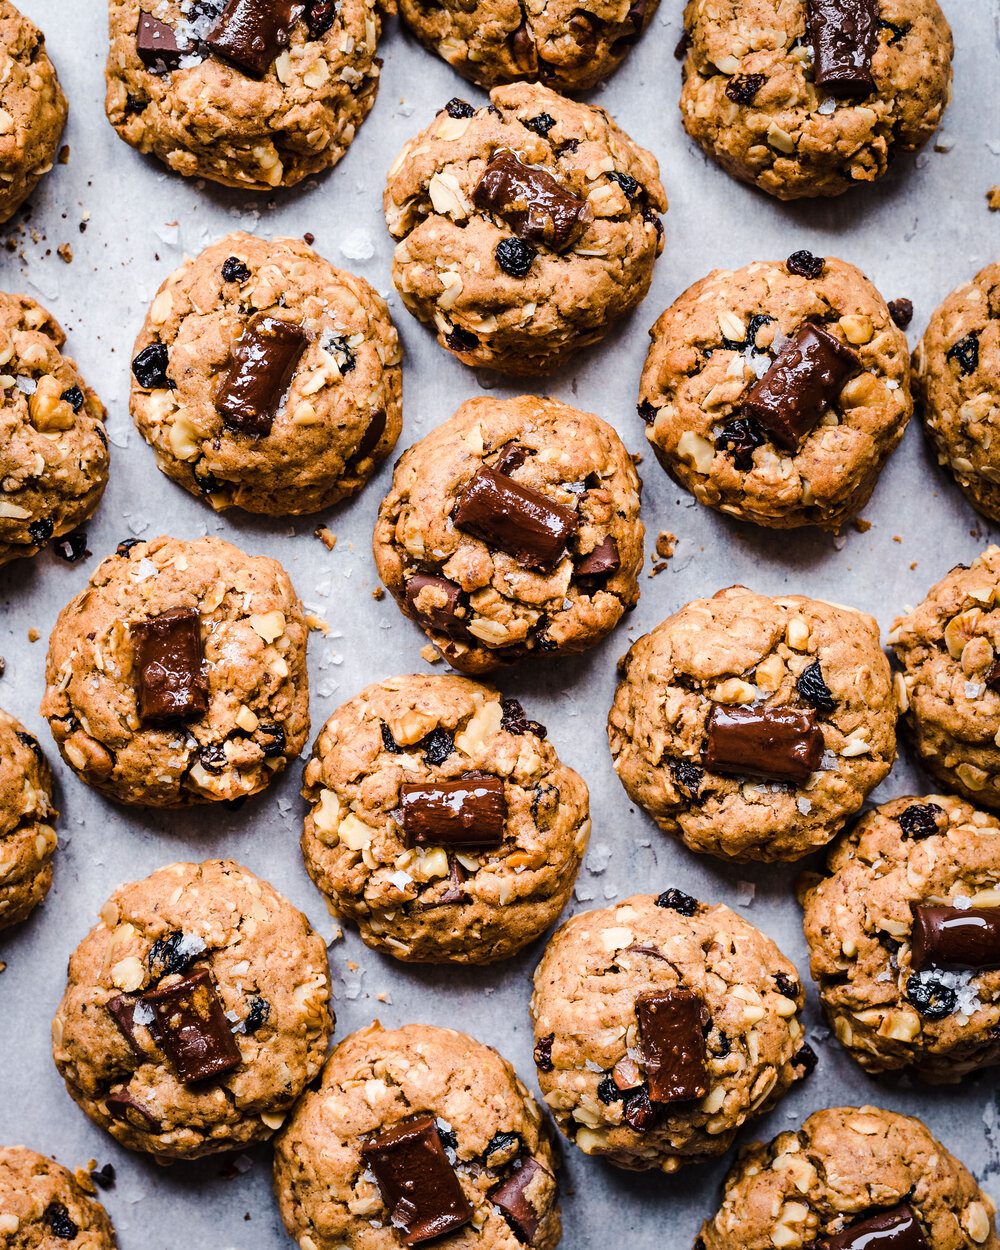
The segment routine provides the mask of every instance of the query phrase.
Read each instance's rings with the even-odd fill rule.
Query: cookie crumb
[[[62,243],[57,248],[57,254],[64,263],[69,264],[73,262],[73,251],[70,243]]]
[[[902,536],[897,534],[898,535],[893,535],[892,541],[897,544],[901,544],[903,540]]]
[[[420,655],[428,664],[436,664],[441,662],[442,658],[436,649],[430,643],[421,648]]]
[[[859,533],[863,534],[869,532],[873,523],[861,517],[853,517],[851,523],[854,529]]]
[[[659,532],[656,542],[655,548],[657,556],[664,560],[670,560],[674,554],[678,540],[676,535],[669,531],[664,530]]]
[[[1000,211],[1000,185],[993,185],[986,194],[986,198],[989,211],[994,212]]]
[[[28,638],[29,642],[34,643],[38,641],[40,637],[40,631],[36,628],[33,627],[28,629]]]
[[[314,536],[320,539],[326,548],[331,551],[336,547],[337,541],[337,537],[327,526],[321,526],[314,530]]]
[[[307,625],[311,631],[319,632],[325,636],[329,634],[330,628],[329,624],[322,618],[312,613],[306,613],[305,620]]]
[[[372,597],[375,601],[382,601],[385,596],[385,588],[380,585],[373,589],[371,593]]]
[[[66,165],[69,163],[70,155],[70,146],[67,144],[61,147],[58,154],[58,163],[61,165]]]

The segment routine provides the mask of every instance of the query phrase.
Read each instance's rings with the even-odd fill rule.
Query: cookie
[[[875,1073],[906,1069],[931,1082],[955,1082],[971,1072],[1000,1063],[1000,821],[952,797],[934,795],[924,798],[897,798],[866,814],[831,850],[826,876],[806,879],[802,893],[805,935],[810,949],[810,964],[830,1025],[838,1039],[865,1070]]]
[[[668,208],[655,157],[632,141],[604,110],[565,99],[541,85],[522,83],[493,89],[488,106],[477,109],[457,98],[449,102],[426,130],[407,143],[390,168],[384,198],[385,218],[395,245],[392,279],[409,312],[435,329],[438,342],[464,363],[522,375],[544,374],[564,364],[576,349],[601,341],[613,324],[645,298],[663,241],[659,215]]]
[[[37,554],[50,539],[63,536],[93,515],[108,481],[109,458],[103,405],[81,376],[74,361],[61,353],[66,337],[56,319],[30,297],[0,292],[0,442],[0,564]]]
[[[181,265],[160,287],[133,349],[131,410],[139,431],[154,449],[160,468],[176,482],[220,510],[234,505],[255,513],[286,515],[317,512],[357,492],[392,449],[401,429],[401,350],[386,304],[365,280],[333,267],[298,239],[282,238],[268,241],[238,231]]]
[[[775,1247],[825,1247],[829,1250],[873,1250],[877,1246],[933,1250],[998,1250],[993,1201],[978,1186],[969,1171],[936,1140],[920,1120],[866,1105],[817,1111],[796,1131],[783,1132],[767,1145],[759,1143],[746,1150],[727,1176],[720,1211],[703,1225],[695,1250],[771,1250]]]
[[[52,1025],[53,1056],[70,1094],[83,1111],[125,1147],[164,1158],[192,1159],[266,1140],[278,1129],[295,1101],[321,1068],[333,1026],[326,945],[302,914],[265,881],[233,861],[210,860],[203,863],[176,863],[118,889],[101,907],[100,920],[70,956],[67,986]]]
[[[645,808],[662,829],[679,837],[690,849],[734,860],[794,860],[827,843],[889,771],[895,755],[896,710],[889,666],[880,646],[877,621],[859,611],[796,595],[769,598],[736,585],[686,605],[634,644],[619,663],[620,682],[607,724],[614,766],[630,798]]]
[[[285,570],[268,556],[250,556],[219,538],[207,537],[189,541],[163,537],[147,541],[128,539],[92,573],[88,586],[61,611],[49,641],[43,710],[63,758],[83,781],[121,803],[165,807],[244,798],[261,791],[304,747],[309,729],[306,659],[307,630],[300,603]]]
[[[58,843],[54,823],[58,815],[52,801],[52,774],[36,738],[14,717],[0,709],[0,931],[25,919],[46,896],[52,883],[52,859]]]
[[[55,1250],[72,1242],[72,1250],[115,1250],[117,1243],[111,1222],[102,1205],[88,1194],[68,1170],[53,1160],[21,1146],[0,1147],[0,1232],[5,1250]]]
[[[640,484],[631,457],[613,428],[598,417],[550,399],[524,396],[504,401],[485,397],[466,401],[456,413],[404,453],[397,464],[391,489],[380,508],[372,546],[379,575],[405,614],[415,620],[452,667],[476,676],[534,654],[576,653],[599,643],[638,601],[644,530],[640,515]]]
[[[343,157],[374,102],[381,66],[375,55],[383,14],[394,10],[393,0],[345,0],[335,5],[326,0],[277,5],[259,0],[164,0],[145,10],[140,0],[108,0],[110,45],[106,71],[106,113],[119,136],[138,151],[154,154],[177,174],[202,177],[227,186],[260,190],[292,185],[333,166]]]
[[[795,969],[769,938],[724,906],[707,906],[674,888],[657,897],[638,894],[610,908],[579,913],[558,928],[535,973],[531,1005],[539,1083],[545,1100],[565,1136],[586,1153],[630,1169],[658,1169],[667,1173],[724,1154],[745,1120],[764,1113],[815,1065],[815,1057],[804,1041],[800,1017],[805,997]]]
[[[302,841],[306,868],[337,914],[355,922],[366,944],[405,961],[487,963],[515,954],[552,924],[567,903],[590,832],[588,791],[583,779],[559,760],[543,725],[529,718],[517,699],[503,699],[496,691],[460,677],[427,675],[400,677],[373,684],[335,711],[320,732],[306,772],[303,794],[309,804]]]
[[[399,7],[403,20],[423,45],[446,60],[460,74],[483,88],[518,81],[541,81],[557,91],[585,91],[594,88],[618,68],[651,21],[658,6],[658,0],[585,0],[584,4],[555,0],[533,7],[505,0],[471,6],[458,0],[401,0]]]
[[[881,178],[897,154],[920,149],[937,129],[951,93],[953,43],[950,27],[936,0],[854,0],[847,5],[824,0],[749,0],[739,5],[720,6],[707,0],[689,0],[684,13],[686,56],[680,106],[683,123],[689,135],[730,174],[782,200],[838,195],[854,186]]]
[[[783,262],[757,262],[736,271],[716,270],[684,292],[656,321],[641,381],[639,413],[646,423],[646,435],[664,467],[701,502],[739,519],[778,529],[812,525],[835,530],[867,503],[884,463],[901,439],[912,411],[908,349],[905,335],[894,325],[886,302],[860,270],[842,261],[798,251]]]
[[[53,64],[46,52],[43,33],[8,0],[0,0],[0,156],[0,224],[7,222],[53,165],[67,117],[68,107]]]
[[[306,1250],[392,1250],[447,1235],[448,1250],[520,1250],[555,1250],[561,1231],[556,1182],[557,1163],[540,1110],[512,1068],[495,1050],[457,1031],[417,1024],[386,1031],[377,1021],[344,1039],[327,1061],[319,1087],[307,1093],[275,1143],[275,1189],[287,1232]]]
[[[914,385],[924,424],[940,463],[948,467],[969,503],[993,521],[1000,520],[1000,461],[996,449],[1000,440],[1000,264],[991,264],[946,297],[934,312],[914,355]]]

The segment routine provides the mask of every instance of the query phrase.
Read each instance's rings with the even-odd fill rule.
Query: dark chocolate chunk
[[[911,974],[906,986],[905,996],[921,1015],[932,1021],[943,1019],[953,1013],[957,1006],[957,994],[955,989],[945,984],[930,970]]]
[[[37,520],[30,522],[28,526],[28,532],[33,544],[39,547],[44,546],[51,536],[54,528],[54,521],[50,518],[42,518]]]
[[[251,271],[247,265],[236,256],[230,256],[223,263],[221,273],[224,282],[232,282],[243,283],[251,277]]]
[[[405,596],[407,605],[420,622],[427,627],[451,637],[461,637],[466,633],[461,600],[461,587],[447,579],[429,574],[415,573],[406,581]],[[426,605],[430,598],[434,606],[419,606],[420,599]]]
[[[174,389],[175,383],[167,377],[166,371],[169,361],[167,346],[159,341],[146,346],[133,360],[131,366],[133,375],[141,387],[148,389]]]
[[[799,784],[804,781],[819,767],[824,748],[823,736],[813,712],[789,707],[762,707],[726,706],[716,704],[708,719],[708,734],[704,757],[707,769],[723,773],[756,776]]]
[[[766,81],[765,75],[758,73],[736,74],[729,79],[724,92],[728,98],[739,105],[748,105],[752,103],[760,89]]]
[[[456,526],[472,534],[487,544],[509,554],[519,563],[529,567],[546,568],[557,563],[565,551],[567,542],[578,527],[578,518],[573,510],[550,501],[540,492],[490,468],[482,466],[460,496],[453,518]]]
[[[137,677],[139,719],[150,725],[202,716],[208,709],[208,685],[201,634],[200,615],[196,609],[177,608],[144,622],[134,623],[131,627],[134,663]]]
[[[255,438],[264,437],[269,433],[279,406],[309,340],[301,326],[263,314],[247,325],[238,341],[232,348],[232,363],[218,390],[215,405],[227,427]]]
[[[872,58],[878,43],[878,0],[807,0],[807,18],[814,54],[814,81],[826,94],[842,98],[862,98],[871,94],[875,88],[871,67]]]
[[[533,1055],[537,1068],[543,1072],[550,1072],[554,1070],[554,1066],[551,1055],[554,1039],[554,1033],[538,1040],[535,1045]]]
[[[603,578],[617,571],[621,565],[617,540],[611,535],[607,535],[595,549],[580,559],[575,566],[575,575],[580,578]]]
[[[566,189],[547,171],[524,165],[512,151],[501,151],[494,155],[473,191],[473,200],[479,208],[501,217],[523,238],[562,251],[571,246],[591,221],[594,214],[586,201]]]
[[[383,748],[391,754],[400,754],[404,752],[404,748],[397,742],[388,725],[383,720],[381,723],[381,736]]]
[[[80,387],[74,385],[61,393],[60,399],[70,405],[74,413],[78,413],[83,406],[85,401],[84,393]]]
[[[673,54],[674,58],[679,61],[684,60],[691,45],[691,38],[686,30],[681,36],[674,47]]]
[[[229,0],[217,21],[207,35],[206,42],[213,52],[252,77],[261,78],[267,73],[275,58],[289,43],[292,28],[306,8],[302,0]]]
[[[906,329],[911,323],[914,311],[912,301],[906,297],[888,301],[888,307],[892,321],[901,329]]]
[[[147,956],[147,964],[151,978],[155,980],[185,971],[196,958],[206,951],[205,943],[197,936],[175,931],[167,937],[155,940]]]
[[[816,660],[805,668],[796,680],[796,690],[800,696],[820,713],[824,715],[831,715],[837,706],[832,694],[824,679],[820,662]]]
[[[144,1131],[159,1132],[160,1125],[152,1113],[132,1094],[126,1085],[108,1093],[104,1101],[110,1115],[114,1118],[134,1125],[137,1116],[143,1123],[135,1125]],[[134,1113],[130,1119],[129,1112]]]
[[[144,10],[140,10],[135,40],[136,52],[139,58],[148,69],[175,69],[180,61],[182,50],[178,44],[175,32],[172,27]]]
[[[749,472],[753,467],[753,451],[767,441],[755,420],[745,417],[740,417],[727,422],[716,437],[715,447],[724,451],[732,457],[735,467],[742,472]]]
[[[862,1219],[844,1230],[821,1240],[818,1250],[931,1250],[911,1206],[905,1203],[888,1210],[882,1211]]]
[[[803,1079],[811,1075],[818,1065],[818,1057],[810,1044],[805,1043],[799,1050],[793,1058],[793,1066],[803,1070]]]
[[[688,760],[682,759],[671,759],[668,763],[676,785],[690,798],[697,798],[704,776],[704,771],[699,766]]]
[[[337,7],[333,0],[306,0],[306,24],[310,39],[317,40],[323,37],[332,27],[337,11]]]
[[[103,1190],[108,1190],[114,1187],[116,1176],[115,1166],[110,1163],[106,1163],[100,1167],[94,1168],[91,1172],[91,1178],[98,1187]]]
[[[484,1153],[483,1161],[486,1166],[495,1169],[503,1167],[512,1162],[521,1151],[522,1147],[522,1141],[519,1133],[499,1131],[495,1134],[488,1144]]]
[[[507,1179],[490,1194],[490,1200],[500,1211],[520,1241],[530,1245],[546,1212],[537,1210],[529,1198],[529,1188],[539,1175],[549,1175],[546,1169],[530,1156],[525,1156],[516,1160]]]
[[[454,742],[453,735],[445,729],[438,727],[425,736],[421,741],[420,745],[422,749],[424,762],[430,766],[437,767],[444,763],[454,750]]]
[[[407,847],[442,844],[451,847],[496,847],[502,843],[506,825],[507,808],[503,782],[499,777],[473,776],[453,780],[427,783],[404,783],[400,789],[403,828]]]
[[[80,1229],[70,1216],[66,1207],[57,1201],[51,1201],[42,1213],[42,1220],[47,1226],[54,1237],[63,1240],[76,1240]]]
[[[533,131],[541,137],[546,137],[555,124],[555,119],[550,115],[544,112],[532,118],[522,120],[522,124]]]
[[[796,276],[801,276],[808,279],[816,279],[821,275],[825,266],[825,258],[816,256],[807,250],[803,249],[792,253],[786,260],[786,268],[789,273]]]
[[[496,472],[506,475],[510,475],[525,463],[527,459],[536,453],[531,449],[527,448],[512,439],[499,448],[492,466]]]
[[[459,353],[465,353],[473,351],[479,345],[479,340],[476,335],[457,325],[453,325],[445,336],[446,345],[452,350]]]
[[[472,117],[475,113],[475,108],[470,103],[459,97],[452,97],[445,106],[444,111],[451,117],[457,119]]]
[[[141,996],[136,994],[121,994],[114,997],[105,1004],[105,1009],[135,1055],[141,1059],[148,1059],[150,1050],[144,1043],[142,1035],[138,1030],[142,1027],[136,1020],[137,1010],[141,1020],[144,1016],[152,1018],[148,1008],[143,1008]],[[145,1025],[148,1027],[148,1018]]]
[[[1000,690],[1000,661],[994,661],[991,665],[986,674],[985,683],[988,688],[995,690]]]
[[[994,971],[1000,969],[1000,907],[973,907],[963,908],[912,904],[913,924],[911,939],[911,968],[918,972],[927,969]]]
[[[509,275],[520,279],[526,277],[538,253],[536,248],[526,240],[515,237],[501,239],[495,250],[495,257],[499,268]]]
[[[517,735],[531,733],[540,738],[546,738],[547,728],[539,722],[527,717],[520,701],[514,698],[503,698],[501,704],[502,710],[501,727],[504,731]]]
[[[641,400],[637,405],[637,412],[641,419],[648,425],[653,423],[656,419],[658,411],[648,400]]]
[[[699,900],[675,888],[669,888],[658,896],[656,900],[656,905],[661,908],[673,910],[687,917],[691,917],[696,914],[700,906]]]
[[[350,457],[349,462],[353,467],[371,455],[378,445],[384,433],[387,422],[387,411],[383,408],[378,410],[372,415],[356,449]]]
[[[943,808],[933,803],[926,804],[913,804],[902,811],[896,819],[901,827],[904,838],[918,840],[939,834],[938,820],[946,815]]]
[[[240,1065],[241,1055],[208,970],[203,967],[184,979],[143,994],[143,1002],[151,1008],[155,1018],[151,1030],[158,1044],[166,1054],[181,1081],[191,1083],[218,1078]]]
[[[753,384],[744,403],[745,412],[767,430],[777,444],[794,452],[806,436],[817,424],[826,410],[838,397],[848,377],[860,367],[859,359],[851,349],[820,327],[811,324],[802,327],[783,347],[763,377]]]
[[[249,999],[249,1009],[246,1017],[243,1022],[242,1031],[246,1034],[252,1034],[258,1031],[269,1019],[271,1008],[269,1002],[259,995],[252,995]]]
[[[87,534],[85,530],[75,530],[69,534],[59,537],[52,545],[52,550],[60,559],[69,564],[74,564],[92,554],[87,545]]]
[[[955,361],[963,376],[969,376],[975,372],[979,363],[979,332],[973,331],[954,343],[946,353],[946,358]]]
[[[608,179],[618,184],[628,200],[632,200],[644,192],[644,187],[632,176],[616,170],[607,173]]]
[[[641,994],[636,1001],[641,1048],[651,1102],[663,1104],[700,1098],[707,1092],[706,1044],[704,1030],[707,1014],[704,1001],[696,992],[679,987]]]
[[[473,1212],[454,1169],[446,1155],[433,1116],[425,1115],[393,1126],[368,1139],[361,1149],[362,1158],[373,1174],[388,1212],[389,1221],[402,1235],[403,1243],[408,1246],[420,1245],[458,1230],[470,1222]]]

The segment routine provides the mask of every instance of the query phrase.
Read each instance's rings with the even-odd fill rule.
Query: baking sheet
[[[270,1192],[270,1149],[166,1169],[122,1149],[87,1120],[67,1096],[49,1054],[49,1023],[63,988],[66,960],[114,886],[176,860],[232,855],[277,885],[331,939],[337,929],[300,863],[299,767],[241,811],[160,812],[117,808],[83,785],[61,764],[40,714],[45,645],[56,614],[118,540],[131,536],[216,534],[283,561],[306,604],[332,626],[309,640],[313,732],[337,705],[372,680],[422,670],[423,635],[401,617],[390,598],[377,603],[369,534],[392,471],[388,465],[357,499],[323,517],[340,540],[331,553],[311,534],[318,520],[267,521],[234,514],[219,518],[160,475],[127,412],[129,351],[155,288],[182,258],[237,227],[268,235],[313,233],[322,255],[363,275],[388,296],[405,348],[403,449],[492,382],[450,360],[389,292],[390,243],[380,212],[383,174],[404,142],[451,96],[483,97],[392,23],[380,49],[385,61],[379,100],[347,156],[332,174],[288,193],[255,197],[176,177],[121,143],[102,115],[105,9],[101,0],[20,0],[44,31],[71,105],[68,164],[57,166],[11,232],[16,250],[0,252],[0,288],[33,294],[56,314],[69,332],[69,349],[108,407],[113,457],[110,487],[88,533],[92,557],[71,568],[49,553],[0,571],[0,703],[39,734],[57,773],[61,844],[53,892],[37,915],[0,944],[0,1143],[25,1143],[74,1167],[92,1158],[115,1166],[118,1183],[104,1195],[123,1249],[267,1250],[288,1245]],[[955,563],[972,559],[997,534],[969,508],[933,462],[914,422],[864,512],[868,532],[774,534],[737,524],[693,503],[644,453],[647,562],[638,609],[604,645],[577,659],[532,666],[503,678],[590,785],[594,832],[572,911],[671,885],[732,906],[776,939],[809,981],[791,865],[728,867],[685,851],[630,805],[612,770],[604,730],[618,654],[680,604],[738,580],[766,593],[805,592],[874,612],[884,627]],[[880,186],[829,202],[780,205],[730,180],[685,138],[676,108],[680,69],[671,55],[681,33],[680,0],[667,0],[620,74],[592,97],[658,157],[671,205],[651,294],[629,321],[543,389],[612,421],[632,451],[647,447],[634,407],[649,325],[678,293],[711,268],[785,256],[800,247],[854,261],[889,298],[908,296],[915,305],[911,344],[942,295],[1000,254],[1000,215],[988,214],[984,194],[1000,177],[1000,0],[942,0],[956,34],[955,96],[934,150],[899,160]],[[505,1054],[535,1089],[527,998],[542,943],[487,971],[406,967],[372,953],[350,932],[330,946],[339,1038],[370,1021],[458,1023]],[[811,994],[807,1024],[821,1067],[742,1139],[792,1128],[817,1107],[867,1101],[920,1115],[1000,1198],[1000,1100],[995,1073],[954,1089],[926,1090],[867,1078],[828,1037]],[[687,1248],[715,1203],[728,1160],[670,1177],[621,1173],[570,1148],[564,1153],[564,1246],[592,1250],[626,1238],[633,1250]],[[930,787],[905,756],[873,797],[880,800]],[[652,544],[661,528],[678,534],[677,552],[663,573],[647,577]],[[73,248],[69,265],[55,251],[65,242]]]

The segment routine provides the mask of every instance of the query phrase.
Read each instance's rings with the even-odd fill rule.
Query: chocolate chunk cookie
[[[816,1061],[804,1043],[799,1017],[805,997],[795,969],[769,938],[724,906],[707,906],[675,889],[658,896],[636,895],[611,908],[580,913],[562,925],[551,940],[536,971],[531,1005],[539,1083],[562,1132],[587,1154],[601,1156],[622,1167],[674,1172],[686,1163],[705,1161],[725,1153],[745,1120],[768,1110]]]
[[[806,879],[802,894],[805,934],[810,947],[811,969],[829,1020],[838,1039],[867,1071],[880,1072],[908,1068],[927,1081],[953,1082],[978,1069],[1000,1063],[1000,822],[955,798],[934,795],[926,798],[898,798],[871,811],[831,850],[826,877]]]
[[[482,674],[534,652],[580,652],[600,641],[638,600],[644,528],[640,518],[640,485],[631,457],[612,427],[596,416],[549,399],[527,396],[507,400],[473,399],[404,454],[398,462],[391,490],[382,503],[372,542],[379,574],[405,614],[415,620],[452,666],[469,674]]]
[[[310,804],[302,841],[307,869],[338,914],[355,921],[366,944],[406,961],[487,963],[512,955],[534,940],[554,921],[568,900],[590,831],[588,793],[584,780],[559,760],[542,724],[530,719],[519,702],[469,680],[448,676],[404,676],[372,685],[334,712],[320,733],[305,773],[304,796]]]
[[[12,716],[0,708],[0,930],[24,920],[47,894],[52,882],[52,860],[57,844],[54,822],[58,815],[52,801],[52,778],[49,766],[36,739]]]
[[[0,1232],[5,1250],[60,1250],[64,1246],[69,1250],[115,1250],[117,1243],[109,1217],[101,1204],[87,1194],[70,1171],[53,1160],[21,1146],[0,1147]]]
[[[914,383],[926,429],[941,464],[948,467],[969,502],[993,521],[1000,520],[1000,317],[1000,264],[991,264],[946,297],[933,314],[914,355]]]
[[[67,116],[68,107],[53,64],[46,53],[43,33],[8,0],[0,0],[0,224],[8,221],[53,165]]]
[[[140,433],[153,446],[160,467],[169,477],[219,510],[234,505],[252,512],[281,515],[317,512],[358,491],[395,444],[401,428],[401,350],[386,304],[365,280],[333,267],[298,239],[284,238],[267,241],[242,232],[229,235],[171,274],[158,291],[133,350],[131,408]]]
[[[618,665],[621,679],[609,717],[608,731],[615,768],[629,796],[646,809],[661,828],[679,837],[690,849],[736,860],[794,860],[827,843],[890,769],[895,753],[895,707],[889,666],[880,646],[877,622],[864,613],[801,596],[766,597],[738,585],[686,605],[636,642]]]
[[[398,241],[393,260],[392,278],[407,308],[420,320],[434,327],[439,343],[466,364],[526,375],[546,373],[563,364],[576,349],[600,341],[614,322],[641,302],[650,286],[653,265],[663,246],[660,214],[668,208],[655,157],[634,143],[603,110],[566,99],[540,85],[523,83],[493,89],[489,106],[477,109],[454,98],[427,129],[406,145],[390,168],[383,204],[389,232]]]
[[[286,1228],[299,1245],[310,1250],[393,1250],[444,1236],[449,1250],[521,1250],[555,1250],[561,1231],[555,1174],[557,1163],[540,1110],[508,1062],[492,1049],[457,1031],[416,1024],[389,1031],[376,1022],[344,1039],[329,1058],[319,1088],[306,1094],[275,1144],[275,1189]]]
[[[37,554],[51,538],[63,536],[93,515],[108,480],[108,443],[103,423],[106,412],[95,393],[87,386],[72,359],[61,354],[66,336],[56,320],[30,297],[0,292],[0,485],[0,564]]]
[[[100,921],[70,957],[67,987],[52,1025],[53,1054],[71,1096],[89,1117],[127,1147],[165,1158],[195,1158],[269,1139],[321,1067],[332,1030],[329,971],[324,943],[303,915],[269,885],[232,860],[172,864],[140,881],[121,886],[101,908]]]
[[[938,1142],[918,1119],[867,1106],[834,1108],[813,1113],[798,1131],[783,1132],[767,1145],[759,1143],[746,1150],[727,1176],[721,1209],[704,1225],[695,1246],[700,1250],[771,1250],[775,1247],[822,1247],[826,1250],[860,1250],[891,1246],[904,1250],[998,1250],[993,1201],[977,1185],[969,1171]]]
[[[188,541],[162,537],[148,541],[127,540],[93,572],[87,587],[62,610],[51,635],[46,668],[47,687],[42,706],[63,757],[81,779],[119,802],[164,807],[247,797],[262,790],[304,747],[309,730],[305,624],[301,606],[287,574],[274,559],[250,555],[214,536]]]
[[[723,6],[704,0],[689,0],[683,16],[688,47],[680,105],[684,126],[693,139],[730,174],[780,199],[838,195],[855,185],[880,179],[897,153],[920,149],[935,131],[950,97],[953,45],[950,27],[936,0],[791,0],[754,0]]]
[[[867,503],[884,463],[901,438],[912,411],[907,340],[893,322],[886,302],[861,272],[845,262],[799,250],[783,262],[757,262],[737,271],[716,270],[684,292],[655,322],[641,384],[639,412],[647,424],[646,434],[663,466],[701,502],[740,519],[780,529],[813,524],[834,530]]]
[[[325,0],[162,0],[144,7],[148,0],[109,0],[110,47],[106,71],[106,114],[121,138],[142,152],[155,154],[178,174],[203,177],[229,186],[262,190],[293,185],[338,163],[374,103],[381,64],[375,57],[383,13],[394,11],[394,0],[343,0],[335,5]]]

